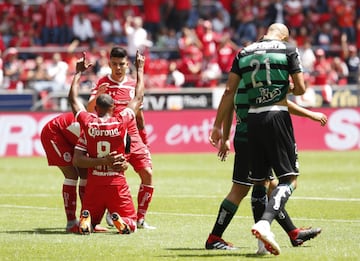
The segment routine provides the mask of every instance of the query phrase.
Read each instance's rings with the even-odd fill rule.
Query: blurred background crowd
[[[82,85],[84,91],[89,90],[99,76],[109,73],[108,62],[108,52],[113,45],[121,45],[127,48],[131,60],[138,48],[147,55],[146,72],[146,89],[161,88],[211,88],[224,84],[234,56],[240,48],[260,38],[270,23],[278,22],[286,24],[291,30],[291,39],[299,48],[304,67],[308,92],[296,101],[305,106],[310,106],[313,98],[312,86],[320,86],[325,102],[331,102],[333,86],[342,86],[357,85],[359,81],[360,15],[360,0],[181,0],[31,0],[2,0],[0,6],[0,90],[18,91],[31,90],[37,92],[40,99],[50,93],[68,90],[74,70],[75,61],[81,51],[87,51],[87,57],[94,65],[87,74]]]

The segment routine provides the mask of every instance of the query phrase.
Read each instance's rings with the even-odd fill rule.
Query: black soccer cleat
[[[233,244],[225,241],[221,238],[213,235],[210,235],[205,244],[205,248],[209,250],[213,249],[214,250],[235,250],[238,249],[234,247]]]
[[[296,247],[302,245],[304,242],[316,237],[317,235],[321,233],[321,228],[301,228],[296,238],[297,239],[291,239],[291,243],[293,247]]]

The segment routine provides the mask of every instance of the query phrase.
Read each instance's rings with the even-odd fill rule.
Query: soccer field
[[[66,223],[61,194],[63,176],[57,168],[47,166],[46,158],[0,158],[0,260],[167,260],[259,260],[263,259],[292,260],[360,260],[360,151],[338,152],[312,152],[304,151],[299,153],[300,171],[298,186],[287,204],[287,210],[298,227],[320,227],[324,230],[318,237],[297,248],[292,247],[288,237],[276,222],[271,226],[282,251],[280,256],[256,256],[257,242],[250,230],[253,223],[249,195],[242,203],[236,215],[224,235],[224,239],[233,243],[239,249],[234,251],[204,250],[205,241],[214,224],[219,206],[231,186],[233,153],[226,162],[221,162],[216,157],[216,153],[210,154],[153,154],[155,191],[147,218],[148,223],[157,227],[157,230],[140,230],[130,235],[118,235],[113,228],[107,233],[101,233],[84,236],[65,233],[64,228]],[[135,201],[140,179],[130,168],[127,176]]]

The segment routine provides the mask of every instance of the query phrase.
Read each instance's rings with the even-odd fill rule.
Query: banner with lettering
[[[213,152],[216,150],[208,143],[208,136],[211,129],[216,114],[216,110],[181,110],[177,111],[145,111],[146,126],[151,153],[166,153]],[[360,108],[341,108],[337,109],[329,108],[318,108],[315,110],[325,113],[328,117],[328,123],[325,127],[321,127],[320,124],[309,119],[296,116],[292,117],[297,142],[299,150],[356,150],[360,148]],[[0,157],[11,156],[43,156],[44,152],[39,137],[42,127],[52,118],[59,114],[57,113],[47,113],[30,112],[26,113],[0,113]]]

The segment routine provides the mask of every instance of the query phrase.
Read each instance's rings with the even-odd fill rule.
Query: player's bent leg
[[[115,212],[111,214],[112,220],[114,225],[117,229],[119,234],[130,234],[130,233],[135,231],[136,229],[136,227],[133,220],[130,220],[130,223],[128,218],[123,218],[117,213]],[[131,225],[132,223],[132,227]]]

